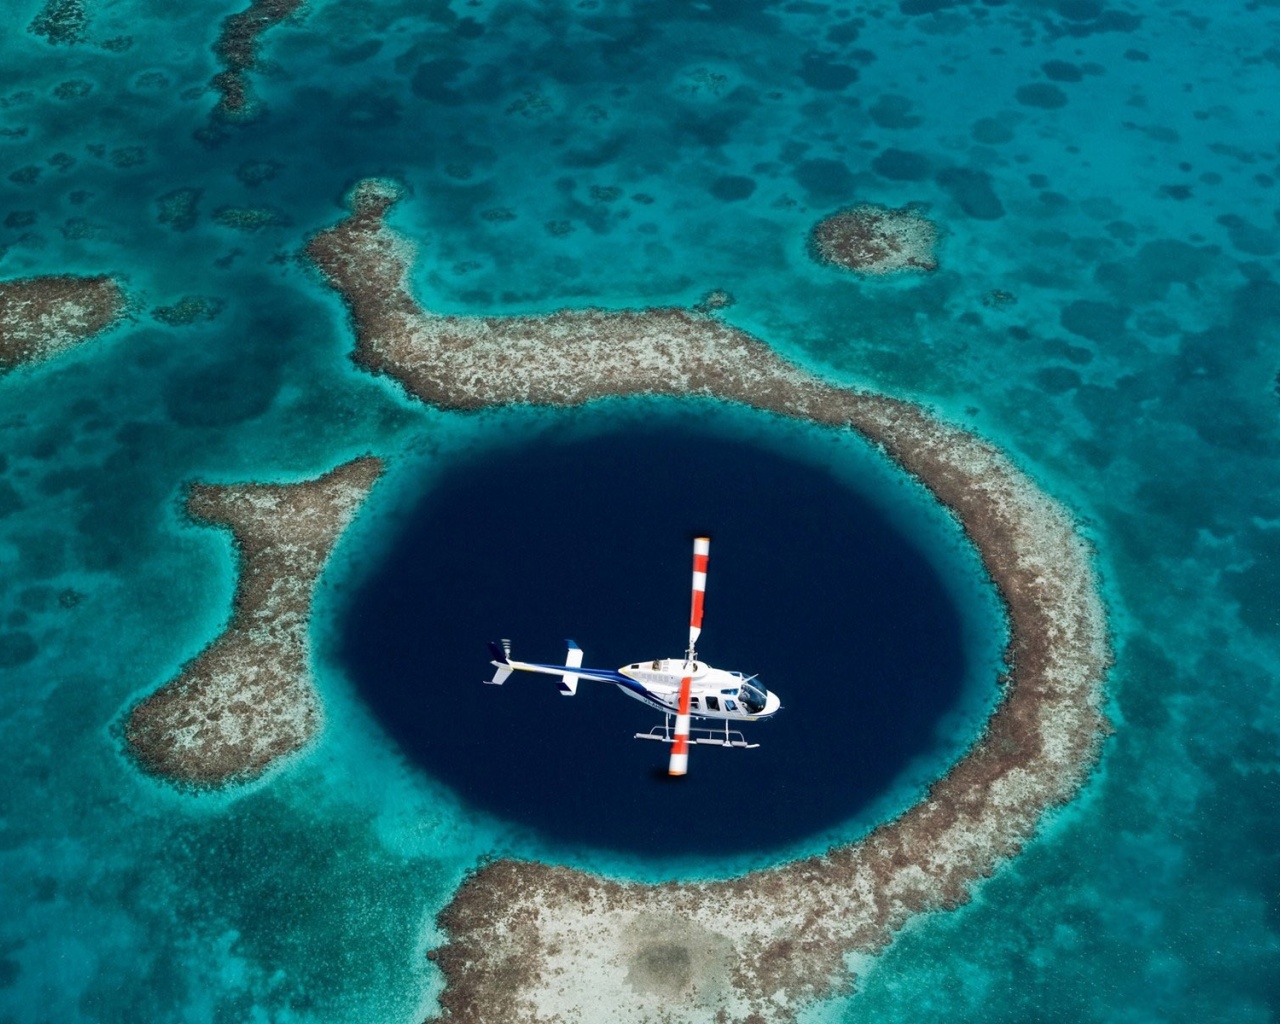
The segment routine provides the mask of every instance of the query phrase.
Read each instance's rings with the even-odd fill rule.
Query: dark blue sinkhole
[[[776,849],[839,826],[882,797],[912,759],[936,752],[938,720],[959,706],[967,672],[960,615],[934,567],[880,508],[819,466],[716,433],[657,421],[645,427],[495,450],[444,472],[379,565],[370,565],[341,622],[340,657],[360,692],[406,755],[478,808],[536,829],[548,840],[656,856],[745,853]],[[613,668],[639,660],[682,656],[687,639],[692,537],[702,531],[712,538],[701,658],[718,667],[756,673],[785,703],[775,718],[743,727],[755,750],[693,746],[686,779],[666,779],[666,745],[632,739],[662,717],[609,684],[582,681],[574,698],[558,695],[555,678],[516,674],[501,688],[480,683],[492,675],[486,641],[510,637],[515,658],[561,663],[566,637],[583,647],[586,665]]]

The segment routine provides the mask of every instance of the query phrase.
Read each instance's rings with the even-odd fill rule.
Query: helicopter
[[[758,676],[713,667],[698,659],[695,646],[701,631],[710,539],[704,536],[693,539],[693,584],[688,646],[683,659],[671,658],[637,662],[613,670],[583,667],[583,651],[573,639],[566,640],[567,654],[563,665],[517,661],[512,658],[510,640],[489,644],[496,672],[487,684],[502,685],[514,671],[559,676],[558,689],[563,696],[574,696],[580,679],[615,684],[622,692],[663,713],[664,723],[634,737],[671,744],[668,775],[681,777],[687,773],[689,745],[696,744],[753,749],[760,744],[747,742],[741,731],[730,727],[734,723],[759,721],[775,714],[782,706],[779,697],[756,681]],[[692,726],[692,719],[720,721],[723,726]]]

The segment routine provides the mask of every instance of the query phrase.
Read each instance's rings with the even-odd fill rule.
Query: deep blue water
[[[659,856],[767,851],[825,831],[880,798],[913,759],[934,752],[940,718],[957,708],[966,678],[961,619],[934,567],[887,514],[826,470],[692,425],[664,426],[659,418],[645,427],[500,449],[478,463],[456,465],[444,473],[378,564],[370,567],[341,627],[344,669],[407,755],[473,805],[537,829],[551,840]],[[699,655],[713,665],[756,674],[784,700],[783,712],[744,730],[759,750],[693,749],[688,778],[666,778],[667,746],[632,739],[662,717],[609,684],[582,682],[575,697],[561,698],[552,677],[515,675],[501,688],[478,684],[491,675],[485,641],[510,637],[516,658],[553,663],[564,660],[563,637],[583,646],[586,665],[611,668],[638,660],[681,656],[687,636],[691,537],[704,532],[713,537],[707,608]]]

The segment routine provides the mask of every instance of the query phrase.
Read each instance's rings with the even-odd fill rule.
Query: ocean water
[[[918,919],[879,957],[861,960],[854,994],[809,1010],[807,1020],[1272,1022],[1280,1016],[1280,8],[1271,0],[1190,7],[1147,0],[825,3],[314,3],[262,40],[262,68],[251,76],[263,118],[245,126],[212,121],[220,20],[238,4],[84,3],[84,40],[58,47],[29,31],[38,0],[18,0],[0,14],[0,276],[112,272],[135,306],[131,321],[109,337],[0,380],[0,1020],[75,1021],[416,1021],[430,1014],[441,979],[422,954],[438,941],[433,918],[481,857],[541,855],[636,877],[676,869],[639,843],[556,831],[433,769],[379,715],[377,700],[343,661],[352,601],[410,524],[460,523],[490,460],[597,458],[616,445],[650,444],[640,426],[649,414],[616,402],[569,415],[522,410],[457,417],[420,407],[350,363],[351,337],[341,305],[296,258],[304,238],[342,216],[342,192],[356,179],[395,176],[410,193],[391,218],[421,243],[417,296],[432,309],[456,314],[695,303],[710,289],[732,293],[725,316],[818,374],[917,400],[997,443],[1076,514],[1097,552],[1118,658],[1109,683],[1116,731],[1076,802],[1050,816],[1038,839],[979,889],[970,905]],[[315,663],[329,722],[314,747],[264,781],[227,794],[189,795],[139,775],[120,752],[123,713],[217,635],[229,615],[234,566],[228,538],[186,522],[179,499],[187,481],[303,478],[367,450],[390,459],[390,473],[345,541],[320,587]],[[939,707],[879,787],[783,834],[740,833],[720,848],[678,850],[680,873],[718,875],[858,833],[960,747],[991,694],[970,691],[965,665],[989,664],[999,645],[989,593],[919,491],[854,446],[753,417],[691,413],[671,428],[799,462],[806,487],[837,487],[846,516],[880,524],[942,590],[960,650],[953,703]],[[553,658],[563,635],[617,663],[681,648],[688,531],[675,510],[645,541],[656,564],[669,565],[671,595],[641,602],[652,618],[630,648],[626,616],[594,601],[592,629],[540,620],[466,621],[468,635],[446,637],[488,717],[536,711],[533,691],[487,688],[481,627],[512,630],[518,653]],[[924,204],[941,227],[935,274],[865,282],[812,262],[805,235],[819,218],[853,201]],[[705,650],[715,661],[764,660],[731,616],[733,573],[754,562],[714,543]],[[694,750],[694,771],[768,753],[787,718],[762,725],[760,751]],[[173,327],[154,313],[190,295],[215,314]],[[810,776],[848,770],[847,750],[815,751]],[[587,695],[546,709],[549,730],[582,713]],[[605,716],[633,712],[621,696],[603,693],[598,731],[617,731]],[[794,720],[804,691],[769,668]],[[625,723],[611,756],[644,756]],[[408,538],[437,558],[452,539]],[[514,589],[491,607],[523,615]]]
[[[478,457],[440,455],[447,466],[379,560],[371,558],[341,616],[337,663],[408,758],[453,788],[466,802],[568,847],[556,858],[578,864],[591,847],[632,855],[649,874],[661,863],[681,878],[823,849],[908,806],[967,746],[993,703],[1003,632],[996,598],[953,521],[869,452],[837,447],[830,431],[800,429],[713,405],[642,401],[598,413],[533,417],[551,421]],[[686,640],[690,537],[710,533],[714,560],[699,655],[713,664],[758,675],[785,703],[780,717],[741,731],[759,750],[694,749],[691,776],[674,784],[667,776],[667,745],[629,742],[663,718],[608,684],[583,683],[567,702],[549,677],[514,676],[501,690],[474,685],[491,674],[484,638],[510,637],[518,659],[562,662],[562,636],[577,638],[588,666],[612,668],[641,659],[682,656]],[[771,447],[742,437],[773,432]]]

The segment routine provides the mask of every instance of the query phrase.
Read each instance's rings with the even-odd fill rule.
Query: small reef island
[[[962,905],[975,883],[1019,851],[1047,810],[1072,798],[1094,766],[1109,725],[1101,706],[1112,651],[1089,549],[1068,513],[993,445],[905,401],[835,386],[780,358],[763,342],[716,319],[711,312],[669,308],[634,311],[566,310],[536,317],[435,316],[418,305],[407,284],[415,247],[384,222],[401,192],[391,183],[371,179],[352,190],[348,218],[311,238],[306,253],[351,310],[359,365],[400,382],[410,395],[445,409],[468,410],[512,403],[570,406],[606,396],[653,395],[707,397],[862,434],[929,489],[960,521],[1004,601],[1010,629],[1000,701],[977,742],[914,807],[855,843],[730,880],[644,884],[607,879],[573,868],[506,859],[485,864],[469,876],[438,919],[448,941],[428,954],[445,975],[443,1018],[458,1024],[483,1021],[768,1022],[792,1019],[805,1004],[849,990],[848,954],[880,950],[912,915]],[[242,553],[236,614],[227,633],[179,677],[133,711],[126,734],[145,764],[180,782],[202,784],[253,777],[274,758],[304,745],[318,723],[318,701],[308,681],[305,635],[308,601],[330,546],[377,475],[373,460],[347,464],[324,481],[290,487],[196,488],[191,499],[194,514],[233,525]],[[314,499],[325,509],[318,524],[305,510]],[[234,751],[211,772],[201,762]],[[207,751],[200,735],[227,734]],[[254,708],[259,692],[270,698],[260,715]],[[284,555],[301,541],[307,555]]]
[[[253,96],[248,73],[259,66],[258,40],[267,31],[298,12],[303,5],[302,0],[252,0],[248,7],[224,18],[214,49],[223,69],[212,78],[211,87],[220,95],[214,114],[228,121],[249,122],[261,114],[261,106]]]
[[[321,709],[310,675],[309,621],[314,586],[337,539],[362,504],[383,468],[379,460],[369,456],[347,463],[317,479],[295,484],[193,485],[186,500],[187,512],[198,521],[231,528],[240,562],[233,617],[225,632],[183,668],[179,675],[135,707],[125,722],[125,737],[136,757],[147,770],[189,786],[210,786],[255,778],[276,760],[303,747],[321,727]]]
[[[127,303],[123,289],[108,276],[82,277],[60,275],[32,277],[0,281],[0,372],[46,360],[95,337],[117,324],[125,314]]]
[[[811,231],[809,241],[810,254],[819,262],[838,266],[862,275],[880,276],[911,271],[934,271],[937,267],[935,252],[938,230],[918,206],[909,205],[896,210],[873,204],[862,204],[839,211],[819,221]]]

